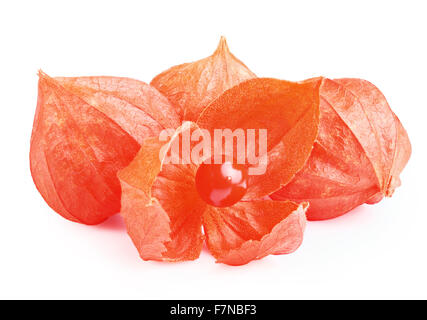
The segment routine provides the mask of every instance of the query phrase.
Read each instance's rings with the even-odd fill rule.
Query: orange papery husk
[[[411,145],[407,134],[401,123],[389,106],[384,96],[377,87],[365,80],[359,79],[324,79],[320,89],[320,122],[319,133],[311,155],[305,166],[290,183],[270,197],[275,200],[290,199],[296,201],[307,201],[311,204],[307,214],[308,220],[321,220],[333,218],[341,215],[364,203],[372,204],[381,200],[384,196],[391,197],[397,187],[401,184],[399,176],[409,159],[411,152]]]
[[[209,57],[190,63],[186,63],[172,67],[158,75],[151,81],[151,85],[156,88],[170,100],[183,120],[196,121],[203,110],[206,106],[225,91],[242,82],[256,77],[254,73],[247,68],[245,64],[235,57],[230,51],[227,45],[225,38],[222,36],[220,42],[215,52]]]
[[[136,154],[143,139],[158,134],[163,127],[178,126],[179,118],[170,103],[157,90],[145,83],[128,78],[102,77],[52,78],[40,71],[38,90],[38,100],[31,140],[30,155],[30,165],[32,177],[38,190],[48,205],[65,218],[75,222],[87,224],[98,224],[120,210],[120,186],[116,172],[129,164]]]

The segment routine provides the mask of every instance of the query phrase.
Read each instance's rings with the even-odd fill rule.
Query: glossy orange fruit
[[[246,165],[235,164],[229,161],[227,161],[220,164],[206,164],[202,163],[198,169],[195,178],[196,187],[199,194],[202,199],[209,204],[216,207],[227,207],[232,205],[241,200],[247,191],[248,177],[248,169]]]

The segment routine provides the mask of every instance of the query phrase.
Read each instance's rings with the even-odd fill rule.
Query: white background
[[[427,298],[427,212],[424,201],[427,197],[426,179],[427,55],[427,1],[421,1],[193,1],[37,1],[2,1],[0,5],[0,127],[1,149],[0,291],[0,298],[132,298],[151,299],[256,298],[260,299],[293,298]],[[213,52],[221,35],[226,36],[232,52],[259,76],[298,80],[321,75],[331,77],[358,77],[368,79],[380,88],[408,131],[413,147],[413,155],[402,176],[403,186],[397,190],[394,197],[374,206],[363,206],[340,218],[330,221],[309,223],[303,245],[295,254],[265,258],[242,267],[233,267],[217,264],[206,250],[196,262],[172,264],[141,261],[127,234],[120,217],[116,216],[100,226],[88,227],[64,220],[46,205],[34,186],[30,175],[28,158],[30,137],[37,96],[37,72],[39,67],[52,76],[106,75],[133,77],[148,82],[158,73],[173,65],[206,57]]]

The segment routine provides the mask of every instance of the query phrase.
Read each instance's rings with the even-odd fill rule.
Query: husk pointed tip
[[[53,78],[52,78],[42,70],[40,69],[39,69],[37,74],[38,78],[39,86],[42,85],[42,86],[46,85],[50,85],[54,83],[54,82]]]
[[[229,50],[229,49],[225,36],[221,36],[220,39],[219,43],[216,50],[215,50],[214,54],[224,53],[227,52],[228,54]]]
[[[49,77],[42,69],[39,69],[37,73],[38,77],[40,78],[44,78]]]
[[[55,83],[56,85],[56,80],[46,73],[41,69],[39,69],[37,74],[39,78],[39,81],[46,83]]]

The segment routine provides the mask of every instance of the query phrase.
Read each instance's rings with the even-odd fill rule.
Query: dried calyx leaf
[[[205,209],[206,205],[199,197],[195,188],[194,179],[196,168],[194,164],[183,164],[163,163],[167,152],[161,153],[161,149],[165,147],[169,150],[165,141],[161,141],[157,138],[145,140],[139,152],[129,165],[118,173],[122,188],[122,207],[120,212],[124,219],[129,234],[142,259],[147,260],[170,261],[180,261],[197,259],[201,251],[204,238],[202,232],[202,214]],[[172,141],[181,141],[184,135],[191,133],[197,127],[192,123],[186,122],[175,131]],[[183,156],[179,151],[176,156]],[[159,154],[162,154],[162,160],[160,160]]]
[[[30,162],[32,176],[37,188],[47,203],[57,212],[69,220],[87,224],[99,223],[119,211],[121,189],[116,173],[131,161],[139,149],[139,142],[151,135],[157,135],[160,130],[171,123],[179,123],[178,117],[169,103],[158,91],[144,83],[132,79],[107,77],[63,78],[52,78],[40,72],[38,101],[31,141]]]
[[[319,134],[312,153],[306,165],[289,184],[271,196],[274,200],[289,199],[297,201],[310,201],[310,207],[306,216],[311,220],[321,220],[337,217],[364,203],[374,203],[380,201],[383,196],[391,196],[395,188],[400,185],[399,176],[409,159],[411,152],[411,147],[407,134],[399,120],[390,108],[384,96],[375,86],[367,81],[359,79],[340,79],[334,80],[324,79],[320,91],[320,123]]]
[[[246,80],[257,77],[248,68],[229,51],[225,38],[222,36],[218,47],[212,55],[204,59],[195,62],[182,64],[171,68],[158,75],[152,80],[151,84],[167,97],[177,109],[183,120],[196,121],[204,108],[212,101],[226,90]]]
[[[318,132],[319,118],[319,89],[321,77],[300,82],[292,82],[268,78],[258,78],[246,81],[225,92],[217,99],[212,102],[203,112],[197,122],[199,126],[210,131],[213,137],[215,129],[226,129],[247,131],[247,129],[266,130],[267,134],[267,144],[266,148],[267,154],[266,173],[250,176],[248,191],[244,199],[258,199],[270,194],[289,182],[304,165],[309,157],[314,142]],[[247,146],[250,140],[246,139]],[[255,162],[252,166],[258,166]]]
[[[218,262],[233,265],[240,265],[272,255],[290,254],[298,249],[302,242],[306,224],[306,211],[308,207],[307,203],[299,204],[289,201],[254,200],[256,201],[243,201],[231,207],[223,208],[207,207],[203,217],[206,239],[209,250]]]

